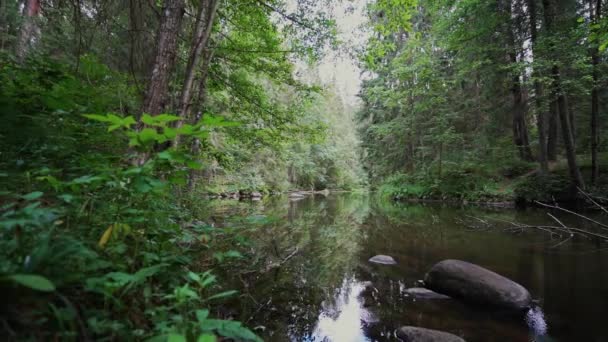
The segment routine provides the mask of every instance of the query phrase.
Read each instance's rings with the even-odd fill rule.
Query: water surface
[[[236,225],[256,227],[245,231],[258,257],[250,262],[268,266],[263,274],[239,276],[243,286],[238,317],[267,341],[395,341],[394,329],[404,325],[412,325],[452,332],[470,342],[483,341],[608,341],[605,328],[608,311],[608,245],[579,238],[567,240],[536,230],[517,232],[504,229],[511,226],[503,221],[537,224],[555,224],[544,210],[491,209],[434,205],[381,203],[368,195],[340,194],[312,197],[297,201],[276,197],[260,202],[215,202],[214,214],[210,219],[217,225]],[[542,309],[533,317],[536,329],[521,318],[507,317],[491,310],[471,306],[455,300],[415,300],[403,290],[416,286],[433,264],[447,258],[464,260],[478,264],[508,277],[527,287]],[[393,256],[398,264],[393,266],[369,264],[368,259],[378,253]],[[249,217],[237,223],[227,221],[227,213]],[[585,227],[583,223],[559,215],[565,223]],[[493,223],[485,226],[480,220]]]

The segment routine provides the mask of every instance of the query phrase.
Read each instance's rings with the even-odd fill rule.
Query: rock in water
[[[404,291],[407,294],[415,298],[416,299],[450,299],[450,297],[443,294],[438,293],[425,288],[416,287],[414,288],[409,288]]]
[[[477,265],[458,260],[445,260],[434,265],[425,277],[425,281],[426,287],[436,292],[467,301],[516,311],[525,311],[531,306],[531,297],[529,292],[521,285],[507,278]]]
[[[397,263],[391,256],[383,255],[377,255],[369,259],[369,262],[380,264],[389,265],[393,265]]]
[[[465,340],[455,335],[448,333],[440,331],[417,327],[409,326],[404,326],[397,330],[397,337],[405,342],[465,342]]]

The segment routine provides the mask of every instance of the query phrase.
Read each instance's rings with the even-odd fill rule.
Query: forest
[[[605,50],[607,46],[606,23],[602,1],[423,1],[401,4],[410,11],[398,10],[391,1],[378,1],[373,19],[374,30],[362,58],[366,69],[376,75],[364,84],[361,95],[364,105],[358,115],[365,154],[365,164],[372,184],[384,185],[383,192],[401,198],[420,197],[444,199],[449,198],[483,201],[515,198],[527,201],[549,198],[573,199],[578,192],[576,187],[605,194],[606,179],[600,171],[606,164],[605,118],[606,76]]]
[[[379,311],[385,325],[363,323],[359,337],[344,334],[341,306],[364,297],[370,287],[363,278],[386,282],[374,286],[394,296],[394,271],[371,269],[356,259],[391,252],[407,270],[405,281],[415,283],[438,258],[460,257],[483,263],[484,258],[468,255],[461,242],[453,248],[442,248],[438,240],[463,241],[459,232],[444,233],[452,220],[477,232],[510,221],[509,233],[495,232],[492,238],[475,235],[470,242],[494,258],[487,262],[530,287],[535,297],[540,286],[525,273],[550,257],[511,239],[513,231],[540,230],[526,239],[573,251],[607,242],[605,218],[608,188],[608,79],[608,4],[601,0],[0,0],[0,285],[5,297],[0,313],[0,338],[10,341],[32,340],[271,341],[385,341],[402,322],[395,319],[415,320],[410,312]],[[574,219],[528,212],[523,224],[515,206],[552,208],[565,215],[561,205],[575,205]],[[497,248],[504,243],[536,263],[503,264]],[[412,249],[431,246],[419,262],[395,245],[408,237],[415,239]],[[443,328],[473,341],[487,340],[450,321]],[[528,329],[497,328],[513,341],[529,341]],[[596,273],[595,293],[604,293],[608,282],[602,270]],[[498,212],[476,211],[470,204],[510,207]],[[581,337],[556,324],[558,340]],[[591,265],[583,256],[563,262],[572,268]],[[424,207],[425,202],[464,206],[462,210]],[[383,299],[403,304],[404,296],[378,299],[368,293],[378,306]],[[547,261],[541,279],[560,267]],[[338,326],[335,331],[322,325],[327,319]],[[356,309],[372,316],[370,304]],[[352,68],[348,76],[339,66],[346,63]],[[436,309],[420,308],[432,316]]]

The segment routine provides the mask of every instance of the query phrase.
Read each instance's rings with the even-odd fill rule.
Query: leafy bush
[[[160,340],[189,340],[214,341],[216,335],[243,340],[259,340],[254,334],[237,322],[212,319],[208,307],[235,292],[225,290],[211,272],[210,266],[241,255],[215,243],[215,230],[202,224],[183,229],[182,222],[191,220],[191,210],[181,204],[177,190],[186,184],[189,170],[202,168],[187,152],[174,148],[157,151],[157,146],[173,139],[204,139],[211,128],[234,124],[210,115],[198,125],[171,126],[177,117],[167,114],[141,117],[147,127],[137,131],[133,116],[124,114],[125,104],[136,103],[126,79],[85,56],[78,75],[65,66],[47,59],[32,61],[23,67],[6,60],[2,63],[0,108],[2,115],[2,152],[0,179],[2,186],[0,216],[0,283],[5,293],[5,323],[9,333],[18,334],[20,339],[74,339],[80,337],[128,340],[155,337]],[[134,166],[130,160],[143,155],[147,157],[145,163]],[[206,256],[210,263],[201,266],[194,262]],[[113,96],[126,97],[120,101]]]
[[[403,199],[419,199],[469,201],[500,201],[509,200],[513,197],[509,188],[501,189],[499,185],[492,176],[487,174],[481,170],[476,170],[463,164],[461,167],[454,165],[450,168],[442,172],[441,176],[434,172],[419,173],[413,174],[399,174],[388,177],[384,183],[380,186],[379,191],[382,196],[398,200]]]

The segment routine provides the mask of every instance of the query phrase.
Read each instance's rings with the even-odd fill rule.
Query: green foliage
[[[483,202],[494,202],[509,201],[514,199],[512,189],[506,184],[501,184],[493,177],[482,170],[471,168],[460,168],[456,166],[444,171],[441,176],[435,176],[430,173],[406,174],[397,174],[390,177],[379,188],[380,196],[396,200],[437,200]]]
[[[554,173],[544,176],[537,174],[528,177],[518,184],[515,190],[515,194],[518,200],[532,203],[535,201],[552,202],[558,200],[570,199],[572,192],[570,181],[567,175],[563,173]]]
[[[525,176],[538,167],[519,154],[518,130],[514,123],[519,112],[523,116],[533,157],[538,154],[537,119],[543,113],[545,117],[544,130],[555,111],[550,104],[556,94],[552,90],[554,65],[559,68],[562,91],[567,99],[575,131],[577,154],[587,155],[591,143],[589,127],[590,107],[590,89],[605,82],[604,76],[594,86],[591,75],[592,68],[589,48],[600,48],[604,38],[605,18],[595,21],[586,17],[577,21],[579,13],[586,11],[582,4],[570,1],[542,2],[534,1],[537,31],[530,41],[530,2],[516,0],[505,3],[485,0],[443,1],[426,0],[422,1],[378,1],[370,5],[369,17],[372,34],[360,59],[373,76],[364,82],[361,94],[364,104],[358,115],[362,145],[365,150],[363,163],[372,184],[393,197],[476,199],[487,198],[512,198],[513,180]],[[543,9],[548,3],[555,7],[556,15],[553,27],[548,27],[543,18]],[[605,106],[600,99],[600,131],[605,130]],[[602,58],[597,68],[599,76],[605,74],[605,62]],[[516,101],[521,86],[521,103]],[[407,10],[407,6],[416,6],[416,11]]]
[[[28,336],[46,339],[52,337],[71,338],[80,334],[102,337],[111,335],[123,339],[159,337],[163,340],[181,336],[188,340],[213,340],[214,335],[245,340],[259,340],[256,336],[238,322],[209,318],[209,312],[204,309],[235,293],[223,289],[209,269],[197,269],[190,264],[204,253],[218,264],[237,256],[237,252],[218,250],[209,245],[209,238],[201,241],[202,227],[184,231],[178,223],[189,219],[172,189],[178,189],[185,183],[188,171],[202,167],[197,160],[183,150],[171,148],[159,152],[154,147],[174,139],[205,139],[210,131],[235,125],[231,122],[211,116],[195,125],[185,124],[176,129],[170,124],[176,120],[174,115],[142,116],[149,129],[135,130],[135,121],[114,98],[89,99],[96,90],[103,97],[107,84],[91,85],[98,78],[116,82],[115,89],[128,89],[124,78],[101,65],[94,67],[83,60],[81,70],[75,74],[62,64],[43,59],[25,65],[4,64],[1,105],[6,124],[2,128],[3,140],[2,170],[7,170],[0,179],[6,191],[1,194],[4,204],[0,210],[0,276],[12,313],[6,324],[18,329],[24,338]],[[133,167],[125,156],[126,144],[131,145],[133,153],[148,153],[150,158],[142,165]],[[85,114],[93,111],[104,112],[109,114]],[[132,98],[121,103],[136,102]]]

